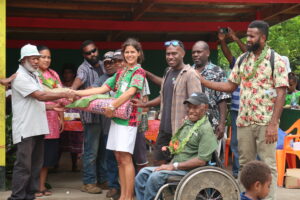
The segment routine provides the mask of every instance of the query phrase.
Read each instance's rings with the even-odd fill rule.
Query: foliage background
[[[281,55],[286,56],[289,58],[292,71],[300,75],[300,15],[276,25],[272,26],[269,30],[269,34],[268,43],[271,48]],[[218,62],[220,66],[224,69],[229,69],[229,65],[219,46],[218,51]],[[228,45],[233,55],[233,56],[237,57],[242,54],[239,48],[236,43],[231,43]],[[244,43],[246,42],[246,38],[241,38]]]

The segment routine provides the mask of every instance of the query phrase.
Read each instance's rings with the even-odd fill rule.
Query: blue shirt
[[[251,199],[246,196],[245,197],[245,192],[243,192],[240,194],[241,200],[253,200]]]
[[[239,111],[239,107],[240,95],[240,86],[238,86],[238,88],[232,93],[231,106],[231,110],[238,111]],[[232,69],[234,67],[236,60],[235,56],[234,58],[233,56],[233,61],[230,65],[230,69]]]

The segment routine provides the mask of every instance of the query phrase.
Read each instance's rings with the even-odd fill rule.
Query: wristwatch
[[[175,170],[178,170],[179,163],[178,162],[174,162],[173,165]]]
[[[108,108],[113,111],[115,111],[115,109],[116,109],[113,105],[109,104]]]

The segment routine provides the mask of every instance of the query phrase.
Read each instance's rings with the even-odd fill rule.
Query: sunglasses
[[[91,55],[91,54],[96,52],[97,50],[97,48],[93,48],[95,49],[90,50],[92,51],[84,52],[85,55]]]
[[[170,40],[172,41],[167,41],[163,44],[167,47],[171,45],[177,47],[175,46],[179,46],[184,49],[183,43],[177,40]]]

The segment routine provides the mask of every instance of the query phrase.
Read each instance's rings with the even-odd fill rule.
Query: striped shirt
[[[239,109],[240,93],[240,86],[232,93],[231,106],[231,110],[238,111]]]
[[[96,82],[99,78],[105,71],[102,61],[99,61],[100,67],[94,67],[89,64],[85,59],[84,61],[79,67],[77,71],[77,75],[76,78],[79,78],[83,83],[83,84],[80,88],[80,89],[84,89],[88,88],[92,86],[94,82]],[[87,112],[80,111],[80,114],[81,120],[83,124],[96,123],[100,123],[101,121],[100,115]]]

